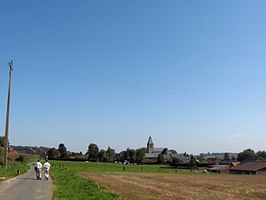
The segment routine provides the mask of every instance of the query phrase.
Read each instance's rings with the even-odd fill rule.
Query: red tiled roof
[[[235,167],[241,163],[239,162],[231,162],[231,166]]]
[[[235,170],[240,171],[238,170],[245,171],[258,171],[265,168],[266,170],[266,162],[246,162],[248,163],[244,163],[236,166],[237,167],[231,168],[231,170]]]

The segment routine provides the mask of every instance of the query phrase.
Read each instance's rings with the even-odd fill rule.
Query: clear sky
[[[10,143],[16,145],[25,145],[57,147],[59,143],[64,143],[68,150],[85,152],[89,143],[96,143],[101,148],[113,147],[118,151],[128,148],[136,148],[145,146],[149,135],[152,135],[155,146],[175,149],[179,152],[197,153],[202,152],[238,152],[247,148],[266,150],[266,2],[262,0],[192,1],[180,0],[170,1],[146,0],[88,1],[84,0],[76,1],[57,0],[33,1],[10,0],[1,2],[0,9],[0,131],[4,134],[7,87],[7,61],[14,59],[12,87],[10,126]]]

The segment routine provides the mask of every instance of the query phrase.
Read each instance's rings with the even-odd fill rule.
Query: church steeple
[[[147,145],[147,149],[148,153],[152,153],[154,149],[154,144],[150,135],[148,141]]]

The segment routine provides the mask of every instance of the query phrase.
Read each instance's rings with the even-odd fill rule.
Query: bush
[[[24,163],[26,162],[26,156],[22,155],[18,155],[20,156],[16,158],[15,161],[18,161]]]

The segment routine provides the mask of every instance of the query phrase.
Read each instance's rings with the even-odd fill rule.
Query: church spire
[[[151,136],[150,135],[148,141],[147,145],[154,145],[153,141],[152,140]]]
[[[148,153],[152,153],[154,149],[154,144],[150,135],[148,141],[147,145],[147,149]]]

